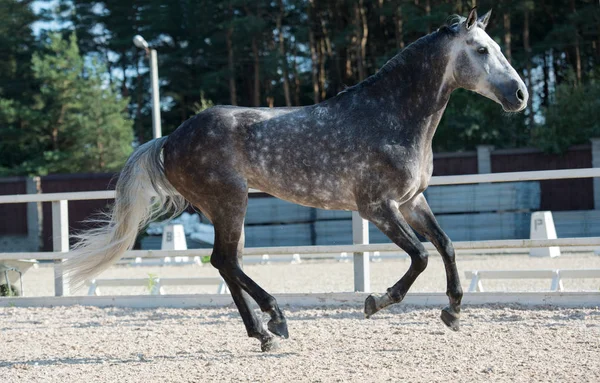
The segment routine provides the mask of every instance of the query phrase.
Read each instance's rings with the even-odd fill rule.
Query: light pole
[[[151,86],[152,88],[152,110],[153,132],[153,138],[158,138],[162,136],[160,112],[159,86],[158,79],[157,52],[155,49],[150,49],[145,39],[141,35],[136,35],[133,39],[134,45],[140,49],[144,49],[149,57],[150,61]]]

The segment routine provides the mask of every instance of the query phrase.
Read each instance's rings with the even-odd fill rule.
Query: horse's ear
[[[473,8],[472,8],[464,24],[466,29],[469,30],[471,30],[474,25],[476,25],[477,21],[477,14],[476,7],[475,7]]]
[[[489,22],[492,11],[491,9],[477,20],[477,21],[483,25],[483,29],[485,30]]]

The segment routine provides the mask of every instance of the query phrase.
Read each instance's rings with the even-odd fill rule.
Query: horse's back
[[[180,125],[169,137],[163,148],[164,160],[166,175],[178,190],[180,185],[190,183],[184,180],[197,178],[199,173],[205,178],[224,179],[231,179],[237,177],[245,179],[245,173],[248,168],[248,159],[245,150],[246,143],[256,127],[264,125],[265,121],[296,111],[302,108],[257,108],[230,106],[215,106],[195,115]]]

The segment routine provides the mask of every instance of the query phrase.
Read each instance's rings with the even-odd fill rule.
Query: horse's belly
[[[267,181],[264,178],[260,180],[255,180],[249,179],[249,186],[284,200],[306,206],[324,209],[339,210],[356,210],[356,203],[352,183],[344,180],[323,176],[312,179],[298,176],[294,179],[289,178],[276,180],[272,178]]]

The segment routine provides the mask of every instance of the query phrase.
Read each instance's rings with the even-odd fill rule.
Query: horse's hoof
[[[275,351],[280,348],[279,344],[274,337],[268,337],[270,338],[266,338],[261,341],[261,351],[264,352]]]
[[[379,298],[372,294],[367,297],[365,301],[364,312],[365,316],[367,319],[369,318],[379,310],[377,306],[377,298]]]
[[[275,322],[271,319],[268,323],[268,330],[272,333],[286,339],[290,337],[289,336],[287,325],[285,320],[281,320],[280,322]]]
[[[459,318],[459,314],[456,313],[448,307],[447,307],[442,310],[441,316],[441,320],[445,323],[444,324],[454,331],[459,331],[459,325],[460,321]]]

